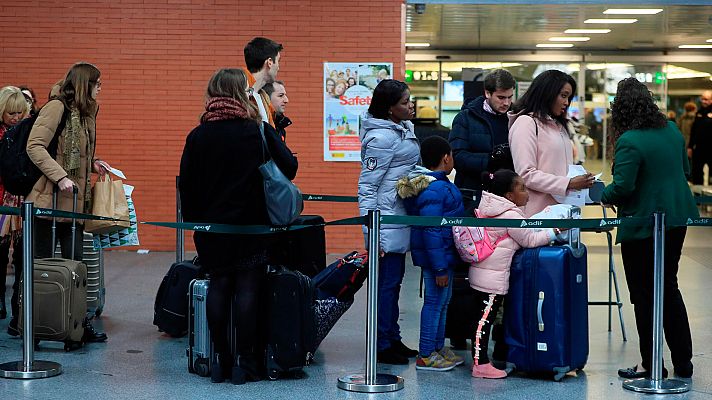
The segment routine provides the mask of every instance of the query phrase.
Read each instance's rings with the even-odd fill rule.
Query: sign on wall
[[[324,148],[324,161],[360,161],[360,145],[359,132],[361,115],[367,111],[370,104],[374,88],[383,79],[392,79],[393,63],[324,63],[324,112],[323,116]]]

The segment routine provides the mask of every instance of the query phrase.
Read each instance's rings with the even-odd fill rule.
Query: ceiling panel
[[[629,16],[608,16],[601,13],[608,8],[615,8],[615,5],[564,5],[560,4],[532,5],[427,4],[422,14],[417,13],[414,4],[407,4],[406,21],[406,42],[429,42],[431,50],[518,50],[535,49],[536,43],[547,43],[550,36],[565,36],[564,30],[571,28],[608,28],[613,31],[608,34],[588,34],[590,41],[575,43],[573,50],[595,51],[626,50],[657,50],[676,49],[681,44],[705,44],[706,39],[712,39],[712,5],[682,6],[656,6],[664,11],[655,15]],[[639,22],[632,24],[583,24],[587,18],[637,18]],[[643,8],[644,6],[629,6],[625,8]]]

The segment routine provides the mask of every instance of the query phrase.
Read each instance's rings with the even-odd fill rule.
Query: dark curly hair
[[[613,139],[614,141],[624,133],[630,130],[643,129],[654,129],[666,127],[667,122],[667,118],[660,110],[652,96],[652,94],[645,85],[634,78],[630,77],[622,80],[618,83],[616,96],[611,104],[611,126],[614,134]]]

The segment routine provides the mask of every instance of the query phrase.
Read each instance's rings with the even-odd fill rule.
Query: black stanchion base
[[[387,374],[377,374],[374,384],[366,384],[365,374],[353,374],[339,378],[337,384],[338,388],[349,391],[365,393],[380,393],[397,391],[404,388],[404,379],[399,376]]]
[[[640,379],[627,380],[623,382],[622,386],[626,389],[637,392],[657,394],[666,394],[681,393],[689,391],[689,385],[683,381],[672,379],[662,379],[657,381],[647,378],[638,378]]]
[[[62,373],[62,368],[59,363],[39,360],[35,360],[32,364],[32,367],[28,370],[25,369],[23,361],[11,362],[0,364],[0,377],[14,379],[35,379],[51,377]]]

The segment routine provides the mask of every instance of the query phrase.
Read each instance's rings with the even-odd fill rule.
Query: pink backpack
[[[486,227],[478,227],[452,226],[454,244],[462,260],[472,265],[475,263],[480,262],[487,258],[493,253],[496,246],[503,240],[510,235],[506,234],[498,238],[495,243],[491,243]],[[476,211],[478,218],[480,214]]]

